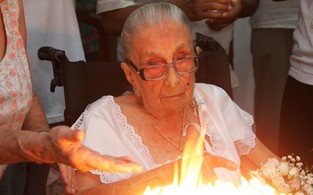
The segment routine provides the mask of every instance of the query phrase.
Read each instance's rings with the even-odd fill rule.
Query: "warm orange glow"
[[[276,195],[280,194],[272,187],[264,184],[260,181],[255,178],[248,181],[243,177],[242,177],[240,186],[235,186],[234,184],[217,181],[213,184],[203,184],[201,170],[203,159],[203,144],[202,139],[198,140],[198,139],[190,140],[186,145],[184,149],[183,156],[182,164],[180,172],[176,166],[173,184],[166,186],[160,186],[156,188],[152,189],[149,187],[146,188],[144,195],[163,195],[186,194],[190,195],[195,194],[199,195],[210,194],[219,194],[217,195],[227,194],[238,195],[236,194],[259,195]],[[191,156],[193,158],[187,158]]]
[[[197,186],[193,186],[192,184],[188,185],[172,185],[154,188],[154,189],[147,188],[144,195],[170,195],[179,194],[181,195],[186,194],[190,195],[194,194],[201,195],[215,194],[222,195],[226,194],[237,195],[279,195],[276,190],[270,186],[262,184],[261,182],[256,179],[249,180],[249,182],[242,177],[242,184],[238,187],[237,187],[231,183],[227,183],[216,181],[215,185],[210,184]]]

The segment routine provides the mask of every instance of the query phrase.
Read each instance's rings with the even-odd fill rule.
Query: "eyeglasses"
[[[180,75],[184,75],[189,74],[194,72],[198,69],[199,61],[197,56],[195,57],[191,57],[175,60],[171,63],[161,62],[155,62],[148,64],[144,67],[143,68],[139,68],[130,60],[125,60],[127,64],[131,65],[133,67],[143,80],[159,80],[165,77],[167,74],[170,67],[173,67],[178,74]]]

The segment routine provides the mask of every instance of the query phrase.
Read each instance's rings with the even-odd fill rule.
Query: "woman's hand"
[[[84,138],[84,132],[81,130],[72,130],[66,126],[59,126],[51,129],[49,133],[45,134],[46,138],[43,143],[46,145],[47,152],[46,157],[54,162],[57,162],[69,165],[83,172],[96,169],[101,171],[118,172],[138,172],[142,171],[142,167],[136,163],[131,161],[131,159],[127,157],[114,157],[107,155],[102,155],[82,145],[81,143]]]
[[[75,175],[75,170],[71,167],[67,165],[59,163],[58,162],[58,166],[61,177],[61,179],[64,185],[65,190],[67,194],[75,194],[77,191],[77,181]]]
[[[189,123],[185,128],[184,133],[185,131],[186,136],[185,137],[184,150],[183,157],[190,156],[190,158],[198,158],[199,155],[203,155],[202,166],[201,170],[203,181],[205,183],[214,181],[217,179],[216,175],[213,168],[217,168],[222,167],[231,170],[235,170],[238,168],[236,164],[232,161],[222,157],[216,156],[213,155],[207,152],[203,152],[204,150],[204,146],[203,139],[204,135],[199,135],[205,133],[197,123]],[[206,136],[206,140],[210,145],[210,140]],[[183,161],[186,160],[193,160],[191,159],[183,159]]]
[[[225,158],[212,155],[212,154],[205,152],[203,155],[202,172],[203,182],[205,183],[214,181],[217,179],[216,175],[214,171],[214,168],[217,168],[222,167],[231,170],[235,170],[239,167],[234,162]]]

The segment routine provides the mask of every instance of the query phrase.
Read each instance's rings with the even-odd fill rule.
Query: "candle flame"
[[[184,148],[182,161],[180,171],[176,163],[173,182],[171,185],[163,186],[159,186],[153,189],[151,189],[149,185],[145,190],[144,195],[162,195],[185,194],[195,194],[199,195],[210,194],[219,194],[217,195],[225,194],[240,195],[244,194],[249,195],[283,195],[282,193],[278,193],[274,187],[265,184],[256,178],[253,178],[248,181],[243,176],[241,179],[241,184],[238,186],[234,185],[236,184],[224,182],[217,180],[213,183],[203,184],[202,175],[201,171],[203,159],[203,138],[204,133],[201,133],[201,136],[197,136],[197,138],[191,139],[188,140]]]

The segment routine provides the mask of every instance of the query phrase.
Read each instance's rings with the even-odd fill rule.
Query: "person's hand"
[[[216,175],[214,171],[215,168],[225,168],[231,170],[235,170],[239,167],[234,162],[223,157],[215,156],[207,152],[203,152],[204,148],[203,139],[206,139],[209,144],[210,140],[207,138],[208,137],[204,138],[205,133],[197,123],[189,123],[185,128],[185,133],[186,133],[184,146],[184,150],[183,157],[198,158],[198,155],[203,155],[202,166],[201,170],[203,181],[205,183],[214,181],[217,179]],[[191,159],[186,159],[189,160],[193,160]]]
[[[229,11],[233,9],[233,3],[239,1],[237,0],[177,0],[172,2],[180,7],[189,18],[192,21],[198,21],[203,19],[214,18],[221,18],[221,19],[227,16],[228,12]]]
[[[70,166],[60,163],[58,163],[58,166],[61,177],[61,179],[64,185],[65,190],[67,194],[75,194],[77,191],[77,181],[75,175],[75,170]]]
[[[207,152],[202,153],[204,154],[199,154],[199,155],[203,155],[202,166],[200,172],[202,176],[202,182],[205,183],[213,183],[216,181],[217,177],[214,171],[215,168],[225,168],[231,170],[236,170],[238,167],[234,162],[223,157],[216,156],[211,154]],[[175,161],[175,162],[163,166],[163,177],[167,178],[171,178],[173,177],[173,173],[174,167],[178,166],[178,172],[181,173],[186,172],[191,167],[183,167],[188,164],[194,164],[188,162],[193,162],[197,163],[199,159],[200,159],[198,155],[193,155],[193,156],[184,157]],[[173,169],[170,172],[169,169]],[[171,174],[169,175],[165,176],[167,175],[165,174]],[[167,179],[163,179],[164,181]],[[189,163],[184,163],[187,162]],[[180,178],[183,179],[185,178]]]
[[[202,170],[202,174],[203,180],[205,183],[214,181],[217,179],[216,175],[214,171],[214,168],[218,168],[222,167],[231,170],[236,170],[238,167],[234,162],[225,158],[212,155],[212,154],[205,152],[203,157]]]
[[[231,24],[238,19],[242,8],[240,0],[235,0],[237,1],[233,1],[229,10],[220,10],[216,8],[216,12],[218,12],[222,14],[222,16],[216,15],[211,15],[206,21],[206,23],[212,30],[219,31],[227,26]]]
[[[47,147],[47,151],[49,156],[52,161],[69,165],[83,172],[96,169],[101,171],[114,172],[138,172],[142,171],[142,167],[136,163],[131,161],[130,157],[114,157],[107,155],[102,155],[82,145],[81,142],[84,138],[84,132],[81,130],[72,130],[66,126],[58,126],[51,129],[46,135],[48,141],[45,143]]]

